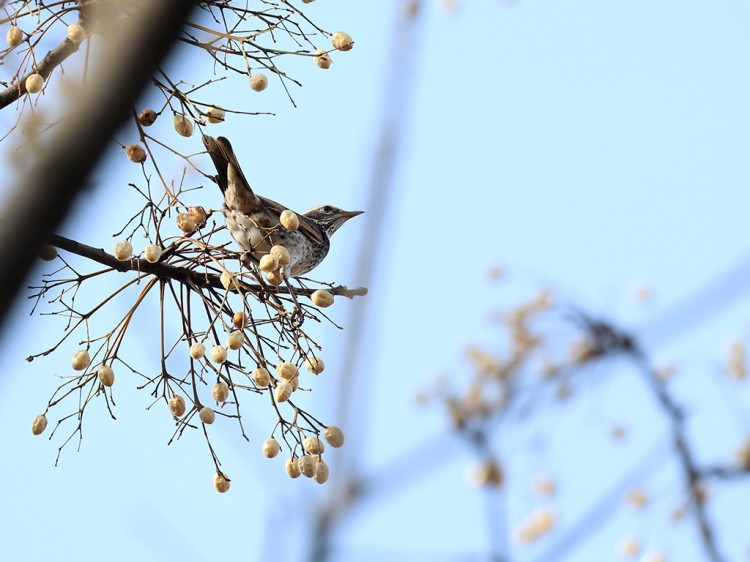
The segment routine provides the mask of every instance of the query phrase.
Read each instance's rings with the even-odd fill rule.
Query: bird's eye
[[[325,212],[330,213],[332,211],[332,207],[329,205],[325,205],[323,209]]]

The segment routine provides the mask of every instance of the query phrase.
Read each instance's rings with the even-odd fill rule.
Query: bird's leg
[[[290,321],[294,327],[300,327],[304,320],[304,312],[302,308],[297,299],[296,294],[292,286],[286,273],[282,269],[282,277],[294,304],[294,310],[291,317]]]

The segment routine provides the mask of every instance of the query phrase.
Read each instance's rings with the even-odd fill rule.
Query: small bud
[[[294,479],[298,478],[301,474],[301,471],[299,467],[299,463],[297,458],[288,458],[285,463],[285,469],[288,475],[289,476]]]
[[[168,403],[170,411],[175,417],[180,417],[184,415],[186,410],[186,404],[184,398],[178,395],[175,395],[170,399]]]
[[[127,157],[131,162],[138,163],[143,163],[147,160],[147,155],[145,149],[138,144],[132,144],[125,148]]]
[[[313,304],[318,307],[322,308],[326,308],[332,305],[334,301],[334,297],[331,293],[325,290],[316,290],[310,297]]]
[[[279,265],[283,266],[289,264],[291,257],[289,252],[284,246],[278,245],[274,245],[270,250],[270,254],[276,257]]]
[[[195,359],[199,359],[203,358],[205,354],[206,348],[204,344],[199,342],[191,344],[189,351],[191,358]]]
[[[244,312],[239,311],[235,313],[232,318],[232,322],[234,326],[239,329],[244,328],[247,324],[247,318]]]
[[[220,281],[222,285],[225,289],[235,291],[239,291],[240,285],[233,275],[227,271],[223,271],[220,276]]]
[[[305,362],[305,367],[307,371],[317,375],[324,371],[325,367],[323,360],[320,357],[308,356]]]
[[[653,550],[645,553],[643,555],[640,559],[640,562],[664,562],[665,558],[663,554],[657,550]]]
[[[23,38],[23,32],[17,26],[13,26],[8,29],[6,36],[6,41],[9,47],[13,48],[17,46],[22,42]]]
[[[549,477],[545,475],[540,475],[535,478],[533,484],[533,488],[536,493],[541,496],[551,496],[555,494],[556,488],[555,482]]]
[[[84,28],[80,25],[76,24],[72,24],[67,27],[67,38],[71,41],[75,43],[79,43],[85,38],[86,34]]]
[[[279,261],[277,257],[272,254],[267,254],[262,256],[259,262],[259,269],[265,272],[272,272],[276,270],[279,266]]]
[[[151,243],[145,247],[144,252],[144,257],[148,263],[154,263],[158,262],[161,256],[163,251],[161,247],[155,244]]]
[[[303,447],[307,452],[315,455],[320,454],[324,451],[325,447],[323,441],[322,442],[318,436],[313,436],[306,438],[303,442]]]
[[[633,558],[640,552],[641,546],[639,542],[636,538],[632,537],[624,537],[617,543],[617,549],[620,555],[626,558]]]
[[[299,227],[299,219],[296,213],[288,209],[286,209],[280,213],[280,222],[282,226],[288,230],[297,230]]]
[[[191,121],[184,115],[174,115],[173,120],[173,126],[176,132],[180,135],[184,137],[188,137],[192,136],[193,132],[193,125]]]
[[[331,66],[333,61],[325,50],[321,49],[316,49],[315,54],[314,61],[317,66],[322,69],[329,69]]]
[[[332,43],[334,48],[343,51],[348,51],[352,49],[354,44],[352,37],[348,33],[342,32],[335,32],[332,37]]]
[[[91,361],[90,355],[87,350],[79,350],[74,353],[71,363],[74,370],[79,371],[85,370],[89,365]]]
[[[199,412],[199,417],[202,423],[210,425],[210,424],[214,423],[215,419],[215,411],[211,408],[206,406],[202,408]]]
[[[225,382],[221,381],[216,383],[215,383],[212,389],[212,395],[216,402],[220,403],[224,403],[227,399],[229,395],[229,387]]]
[[[302,0],[302,2],[306,4],[311,3],[315,0]]]
[[[100,381],[104,386],[110,387],[114,384],[115,376],[113,369],[109,366],[103,365],[98,371],[97,375]]]
[[[244,342],[243,332],[239,331],[233,331],[227,336],[226,344],[229,349],[236,350],[240,349]]]
[[[277,456],[280,451],[280,446],[278,442],[275,438],[271,437],[264,441],[262,448],[263,455],[268,458],[273,458]]]
[[[32,422],[32,431],[33,435],[39,435],[44,432],[47,426],[47,419],[45,415],[37,415]]]
[[[266,76],[261,73],[256,73],[251,78],[250,85],[251,89],[257,92],[260,92],[266,89],[268,85],[268,80]]]
[[[315,461],[312,456],[308,455],[304,455],[299,458],[298,464],[301,474],[309,478],[313,477],[315,473]]]
[[[224,110],[218,106],[206,108],[205,115],[206,113],[208,123],[215,124],[223,122],[225,120],[226,114]]]
[[[45,244],[40,248],[39,253],[39,257],[44,261],[51,261],[55,259],[58,255],[57,249],[53,245]]]
[[[208,217],[208,214],[205,209],[201,206],[190,206],[187,211],[190,219],[194,221],[198,227],[205,225]]]
[[[328,480],[329,476],[329,469],[327,464],[324,461],[320,460],[315,463],[315,470],[314,477],[315,481],[319,484],[324,484]]]
[[[331,425],[325,428],[324,432],[324,436],[325,440],[331,447],[338,448],[343,446],[345,438],[343,432],[339,427]]]
[[[226,361],[227,357],[227,351],[222,345],[216,345],[211,348],[210,354],[210,358],[213,363],[221,364]]]
[[[214,478],[214,486],[216,490],[220,493],[224,493],[228,491],[230,487],[230,480],[226,478],[223,474],[217,474]]]
[[[626,501],[630,506],[634,508],[639,509],[646,507],[649,501],[648,495],[646,493],[642,488],[637,487],[628,491],[626,495]]]
[[[282,381],[277,384],[274,394],[275,398],[277,402],[284,402],[288,400],[291,395],[293,391],[292,385],[286,381]]]
[[[283,379],[290,380],[296,376],[297,376],[299,371],[296,365],[292,363],[288,362],[283,362],[278,365],[276,369],[279,374]]]
[[[178,228],[185,233],[190,234],[196,231],[197,227],[196,222],[192,219],[188,213],[183,212],[179,213],[176,220]]]
[[[122,261],[128,260],[132,256],[133,250],[132,244],[128,240],[124,240],[116,243],[113,254],[115,258]]]
[[[280,285],[283,281],[283,277],[281,273],[277,270],[275,271],[267,272],[265,275],[266,279],[271,285],[276,286]]]
[[[157,113],[152,109],[145,109],[138,115],[138,120],[141,126],[148,127],[154,123],[157,118]]]
[[[256,384],[260,387],[267,387],[270,383],[270,374],[265,368],[259,367],[254,370],[253,374],[253,378]]]

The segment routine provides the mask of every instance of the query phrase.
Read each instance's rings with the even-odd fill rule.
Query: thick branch
[[[48,237],[49,243],[58,248],[89,259],[120,272],[135,271],[152,274],[162,279],[171,280],[195,287],[211,287],[223,290],[224,288],[220,280],[220,275],[215,273],[204,273],[184,267],[179,267],[164,263],[151,263],[143,259],[135,258],[123,261],[116,258],[103,250],[54,234]],[[334,295],[350,298],[365,295],[368,291],[364,288],[349,289],[345,286],[339,285],[328,290]],[[289,289],[283,285],[274,288],[240,282],[242,289],[247,292],[254,293],[266,292],[270,289],[279,293],[289,293]],[[294,294],[310,296],[316,289],[294,288]]]

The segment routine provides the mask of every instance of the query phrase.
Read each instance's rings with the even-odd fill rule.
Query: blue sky
[[[312,409],[333,418],[341,376],[360,377],[359,416],[347,439],[363,472],[377,481],[404,455],[436,440],[424,453],[424,476],[405,487],[394,486],[357,507],[334,534],[338,560],[402,559],[406,560],[479,559],[489,543],[480,491],[467,483],[466,472],[475,459],[449,432],[440,407],[417,407],[413,397],[441,372],[460,381],[470,374],[463,355],[466,344],[494,344],[488,313],[546,286],[584,308],[637,328],[696,291],[722,271],[747,258],[748,152],[750,71],[747,67],[749,6],[744,2],[497,2],[459,2],[458,12],[448,14],[437,1],[425,3],[415,46],[412,91],[392,199],[384,217],[386,233],[369,292],[365,351],[355,366],[342,364],[348,314],[363,302],[337,302],[332,315],[346,330],[318,329],[328,369],[307,401]],[[55,333],[50,319],[28,316],[29,302],[20,303],[0,346],[7,367],[0,381],[0,420],[5,429],[6,461],[0,468],[6,519],[0,531],[7,559],[154,560],[234,560],[301,559],[307,550],[310,517],[336,486],[335,458],[329,486],[286,479],[280,457],[271,461],[260,456],[260,444],[270,430],[268,416],[253,410],[250,445],[230,427],[216,429],[216,443],[233,484],[229,494],[219,495],[211,488],[212,466],[201,437],[193,434],[166,448],[172,422],[146,407],[150,401],[125,380],[118,381],[116,422],[99,410],[89,418],[80,454],[70,448],[55,469],[56,444],[31,436],[28,426],[59,382],[68,355],[27,363],[22,359],[52,343]],[[300,211],[326,201],[346,208],[361,208],[382,109],[383,78],[395,61],[389,45],[398,2],[360,3],[318,0],[305,8],[325,29],[349,31],[357,43],[351,52],[334,54],[334,68],[324,72],[305,60],[289,62],[288,70],[305,84],[294,92],[295,110],[274,82],[261,95],[249,91],[243,82],[216,89],[216,103],[229,106],[238,98],[251,109],[278,114],[231,121],[206,131],[230,137],[257,191]],[[560,481],[558,534],[641,455],[664,440],[663,425],[635,374],[622,368],[566,405],[497,436],[494,445],[511,474],[507,513],[512,525],[537,505],[523,483],[539,470],[550,470]],[[748,336],[748,297],[708,316],[699,329],[680,330],[652,350],[656,359],[681,366],[674,392],[697,417],[691,433],[708,459],[727,460],[749,428],[747,388],[727,383],[719,368],[728,338]],[[667,518],[678,491],[675,472],[667,464],[649,471],[644,485],[657,499],[650,512],[639,516],[622,509],[564,560],[614,559],[614,543],[627,531],[682,561],[702,560],[690,523],[671,525]],[[115,147],[97,174],[98,187],[82,199],[63,231],[94,246],[110,247],[124,184],[133,171]],[[330,256],[315,276],[354,286],[363,283],[351,269],[371,225],[367,212],[336,235]],[[722,544],[734,560],[743,554],[748,486],[733,485],[716,489],[716,520],[726,532]],[[159,351],[145,317],[134,348],[145,363]],[[626,422],[633,436],[624,450],[613,447],[605,435],[614,421]],[[656,301],[645,309],[634,304],[628,293],[635,282],[653,286]],[[210,184],[195,197],[206,206],[220,206],[218,190]],[[499,262],[509,271],[506,283],[490,283],[485,272]],[[203,149],[195,137],[178,141],[188,153]],[[516,559],[530,560],[547,549],[542,542]],[[171,63],[177,72],[193,70],[178,54]],[[539,453],[528,436],[547,442]],[[180,163],[166,171],[179,178]]]

